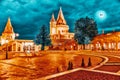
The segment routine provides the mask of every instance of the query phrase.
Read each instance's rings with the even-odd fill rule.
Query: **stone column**
[[[110,42],[108,42],[108,50],[110,50],[111,49]]]
[[[39,51],[38,50],[38,46],[37,45],[33,46],[35,47],[35,52]]]
[[[94,46],[96,46],[96,50],[98,50],[99,46],[99,43],[95,43],[97,44]]]
[[[18,50],[18,45],[16,41],[16,48],[15,46],[16,51],[15,49],[16,53]]]
[[[86,44],[88,45],[88,50],[90,50],[90,44]]]
[[[91,49],[92,51],[94,47],[92,43],[91,45]]]
[[[118,42],[118,49],[120,49],[120,42]]]
[[[103,44],[104,46],[105,51],[107,48],[107,44],[106,43]]]
[[[12,53],[14,49],[13,48],[13,43],[11,47],[12,47],[12,51],[11,49]]]
[[[118,42],[116,42],[116,50],[118,50]]]
[[[89,45],[89,50],[91,50],[91,44],[87,44]]]
[[[116,48],[116,44],[117,43],[113,42],[113,47],[114,51]]]
[[[21,46],[21,52],[23,52],[23,43],[22,41],[20,48]]]
[[[96,50],[96,43],[93,43],[93,50]]]
[[[101,48],[99,49],[104,50],[103,47],[103,43],[101,41],[100,46]]]
[[[112,43],[110,41],[110,46],[112,50]]]
[[[112,51],[114,48],[113,43],[112,41],[111,45]]]
[[[78,45],[78,50],[80,50],[81,46],[82,45]]]
[[[106,49],[109,50],[109,43],[110,42],[106,43]]]
[[[87,49],[87,45],[85,43],[85,49]]]

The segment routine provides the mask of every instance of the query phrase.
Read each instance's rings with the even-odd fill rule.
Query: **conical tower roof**
[[[62,13],[62,9],[61,6],[58,14],[57,23],[58,24],[64,24],[65,26],[66,22],[64,18],[63,11]]]
[[[3,33],[14,33],[13,28],[11,24],[10,18],[9,17],[5,28],[5,29]]]
[[[54,14],[52,14],[51,21],[52,22],[54,22],[55,21]]]

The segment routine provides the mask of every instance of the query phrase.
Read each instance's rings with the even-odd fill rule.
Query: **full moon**
[[[96,12],[96,18],[100,20],[105,20],[107,17],[107,15],[105,11],[101,10],[100,10]]]

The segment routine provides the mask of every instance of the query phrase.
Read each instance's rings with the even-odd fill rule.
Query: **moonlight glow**
[[[105,20],[107,17],[107,15],[105,11],[101,10],[99,11],[97,11],[96,14],[96,18],[100,20],[101,21]]]

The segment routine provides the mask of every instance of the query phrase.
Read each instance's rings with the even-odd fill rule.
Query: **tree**
[[[44,47],[48,45],[51,45],[51,42],[48,31],[45,29],[47,29],[45,25],[43,25],[40,29],[40,31],[38,35],[36,37],[36,41],[35,39],[36,44],[41,44],[42,45],[41,50],[44,50]]]
[[[70,67],[71,63],[69,60],[67,71],[68,70],[70,70],[71,66]]]
[[[60,72],[58,66],[57,69],[57,73],[59,73]]]
[[[67,70],[69,70],[73,69],[73,63],[69,61]]]
[[[84,58],[82,58],[81,67],[85,67]]]
[[[81,18],[76,21],[75,26],[75,33],[74,38],[78,43],[79,44],[86,44],[90,43],[91,39],[92,41],[94,37],[98,34],[97,26],[96,22],[91,18],[87,17],[85,18]]]
[[[90,56],[88,62],[88,67],[91,66],[92,66],[91,60]]]
[[[69,69],[73,69],[73,64],[72,61],[70,66],[72,67]]]

